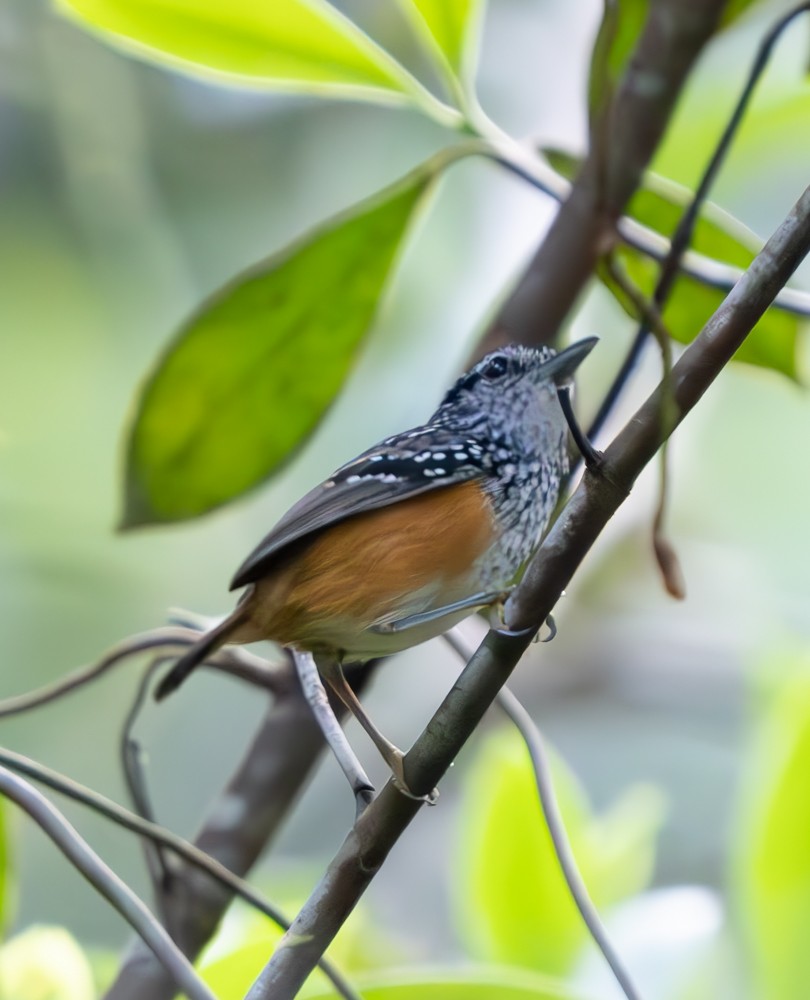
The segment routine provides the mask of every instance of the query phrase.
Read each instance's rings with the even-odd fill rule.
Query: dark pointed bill
[[[599,338],[594,336],[578,341],[560,352],[542,366],[542,370],[544,375],[553,379],[558,386],[570,380],[577,368],[597,343]]]

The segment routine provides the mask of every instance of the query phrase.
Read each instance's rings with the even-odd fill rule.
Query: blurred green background
[[[272,485],[194,524],[120,534],[122,440],[135,390],[173,329],[205,294],[308,227],[395,179],[443,143],[442,130],[413,113],[298,97],[257,94],[196,82],[126,58],[63,20],[42,0],[0,0],[0,657],[3,697],[40,686],[93,659],[123,636],[162,624],[171,605],[217,615],[232,606],[226,583],[237,564],[295,498],[356,451],[428,414],[549,220],[547,200],[489,164],[461,163],[441,185],[405,254],[381,315],[345,391],[303,453]],[[808,527],[810,402],[805,389],[771,373],[740,366],[728,370],[678,433],[671,448],[671,535],[686,573],[688,599],[681,605],[665,597],[649,544],[657,472],[649,470],[588,559],[558,611],[559,636],[522,663],[513,684],[600,810],[638,781],[659,787],[668,802],[653,880],[656,887],[702,886],[625,913],[617,925],[631,961],[711,943],[720,934],[729,877],[754,776],[751,744],[784,677],[810,670],[810,545]],[[584,145],[587,65],[600,4],[491,0],[485,24],[478,92],[489,115],[514,134],[577,150]],[[807,23],[799,22],[782,44],[714,193],[714,199],[765,238],[810,179],[810,96]],[[201,675],[176,699],[147,711],[140,725],[159,817],[187,834],[236,761],[263,704],[257,696],[220,678]],[[434,959],[459,953],[450,913],[461,787],[477,740],[443,784],[441,806],[419,817],[369,892],[368,909],[409,941],[409,954]],[[88,689],[28,716],[3,722],[1,741],[118,798],[123,795],[116,741],[142,664],[131,663]],[[715,41],[699,65],[655,168],[686,185],[694,182],[734,100],[762,31],[784,4],[761,7]],[[127,932],[29,823],[18,823],[18,927],[42,921],[66,925],[87,944],[119,946]],[[353,806],[333,762],[326,759],[266,865],[267,884],[307,886],[340,842]],[[366,701],[385,734],[408,746],[452,682],[458,666],[439,641],[401,656],[382,671]],[[572,336],[598,334],[603,341],[584,370],[578,397],[583,413],[593,412],[632,331],[605,292],[595,289],[573,322]],[[146,891],[137,845],[127,836],[65,804],[65,810],[125,879]],[[358,1],[339,5],[413,64],[392,11]],[[658,361],[651,351],[604,438],[618,428],[656,380]],[[351,736],[372,771],[376,757],[352,726]],[[663,957],[643,973],[659,980],[668,966]],[[772,751],[759,739],[758,763]]]

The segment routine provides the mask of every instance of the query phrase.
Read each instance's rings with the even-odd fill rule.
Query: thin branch
[[[551,838],[556,857],[572,898],[595,944],[602,954],[628,1000],[639,1000],[639,994],[609,938],[580,873],[569,842],[553,785],[553,781],[541,733],[524,707],[508,687],[503,686],[496,697],[496,703],[516,727],[529,751],[542,812]],[[443,636],[466,663],[472,656],[473,652],[451,632]]]
[[[18,772],[87,807],[125,829],[137,834],[145,840],[161,845],[211,877],[271,920],[284,931],[289,928],[289,922],[280,910],[246,882],[189,842],[163,827],[139,816],[97,792],[56,771],[13,751],[0,748],[0,766]],[[358,996],[328,960],[323,960],[319,966],[332,983],[339,995],[348,1000],[359,1000]]]
[[[119,743],[119,751],[124,780],[132,806],[138,815],[151,822],[155,822],[156,818],[149,793],[143,762],[142,744],[133,736],[132,730],[144,704],[153,675],[163,664],[165,657],[161,656],[152,660],[141,676],[134,698],[125,718]],[[142,841],[145,859],[153,890],[156,906],[165,925],[170,929],[169,922],[170,915],[165,906],[165,890],[171,880],[171,872],[160,843],[152,838]]]
[[[685,270],[684,263],[701,210],[737,133],[759,81],[767,66],[776,43],[784,31],[797,16],[810,10],[810,2],[804,2],[777,21],[760,45],[737,103],[706,167],[689,204],[681,216],[666,253],[660,260],[661,266],[653,297],[654,306],[660,314],[673,289],[678,275]],[[647,317],[642,314],[642,320],[630,349],[589,428],[588,436],[592,439],[598,434],[637,364],[652,325]],[[774,302],[787,293],[793,290],[782,289]]]
[[[580,873],[566,834],[564,822],[554,790],[552,777],[541,733],[522,704],[508,687],[504,686],[497,695],[496,703],[514,724],[526,744],[531,760],[543,815],[552,840],[559,865],[572,898],[590,934],[628,1000],[640,1000],[640,994],[608,936]]]
[[[215,996],[198,976],[190,962],[175,945],[165,930],[139,898],[100,858],[40,792],[5,768],[0,767],[0,792],[27,812],[76,868],[137,932],[171,975],[178,987],[192,1000],[216,1000]]]
[[[0,719],[25,712],[52,702],[98,678],[123,661],[150,650],[161,649],[167,656],[184,649],[199,638],[199,633],[191,628],[162,627],[130,637],[115,646],[94,663],[37,690],[0,701]],[[242,649],[227,647],[212,655],[206,665],[271,690],[288,686],[289,682],[280,668]]]
[[[490,631],[426,728],[404,759],[406,782],[416,795],[428,793],[439,781],[482,718],[598,535],[624,500],[636,478],[667,437],[659,418],[664,387],[660,385],[606,452],[599,476],[588,471],[505,608],[509,633]],[[355,825],[249,993],[246,1000],[291,1000],[421,805],[416,801],[404,798],[390,781]],[[672,369],[672,386],[680,422],[712,383],[810,249],[810,187],[771,238],[726,300]]]
[[[496,704],[515,725],[529,752],[542,813],[550,836],[555,854],[572,899],[596,946],[602,954],[628,1000],[640,1000],[640,996],[621,960],[611,943],[581,875],[571,848],[553,785],[553,780],[541,733],[524,706],[507,686],[503,686],[496,697]],[[465,664],[470,660],[474,652],[453,629],[442,636]]]

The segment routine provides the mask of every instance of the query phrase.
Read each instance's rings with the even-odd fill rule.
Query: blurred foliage
[[[95,1000],[96,994],[91,966],[81,947],[67,931],[61,928],[41,926],[31,928],[5,942],[0,948],[0,996],[6,1000]]]
[[[793,378],[797,378],[797,351],[799,333],[807,327],[799,318],[777,309],[768,309],[734,357],[738,361],[771,369]],[[744,269],[748,267],[762,245],[755,235],[727,213],[712,203],[705,203],[695,226],[690,248],[706,257]],[[681,275],[675,280],[674,289],[663,311],[663,319],[671,336],[680,343],[690,343],[717,309],[727,294],[686,275]],[[670,238],[692,196],[688,188],[649,172],[628,206],[628,216]],[[659,274],[659,264],[633,248],[620,243],[614,250],[614,255],[629,279],[649,300],[652,296]],[[641,318],[636,307],[603,265],[598,276],[627,313],[637,321]],[[556,150],[545,150],[550,161],[562,174],[572,177],[580,164],[577,158]]]
[[[737,821],[737,853],[734,874],[737,884],[737,899],[746,939],[746,963],[754,971],[756,995],[771,1000],[803,1000],[807,995],[807,984],[810,979],[810,953],[807,946],[807,929],[810,924],[810,802],[807,785],[810,772],[810,660],[805,656],[778,663],[782,679],[764,706],[742,786],[742,806]]]
[[[13,857],[10,850],[10,836],[9,838],[7,811],[5,800],[0,799],[0,934],[7,927],[11,919],[14,892]]]
[[[228,913],[224,922],[198,963],[202,977],[221,1000],[241,1000],[266,963],[269,954],[282,937],[282,930],[266,917],[238,902]],[[353,980],[356,976],[399,966],[403,956],[401,944],[390,936],[369,914],[361,903],[352,913],[340,929],[329,949],[328,959]],[[305,900],[303,878],[298,878],[300,893],[287,895],[276,885],[272,896],[283,913],[296,913]],[[310,976],[301,992],[302,998],[325,991],[335,993],[325,976],[319,969]]]
[[[201,514],[246,491],[276,471],[305,442],[343,384],[372,321],[409,222],[434,172],[425,166],[397,184],[318,229],[239,279],[202,307],[179,334],[146,385],[137,412],[128,451],[125,526],[185,518]]]
[[[456,874],[457,919],[472,956],[560,975],[571,971],[573,962],[589,935],[567,888],[539,805],[534,774],[526,747],[516,730],[510,729],[491,736],[465,779],[466,793],[460,828],[460,867]],[[656,836],[663,817],[661,795],[652,787],[631,787],[605,814],[595,815],[574,775],[555,754],[554,780],[568,839],[589,893],[597,907],[608,907],[644,889],[652,873]]]
[[[385,980],[363,977],[358,984],[364,1000],[590,1000],[584,994],[571,992],[561,984],[528,973],[510,969],[463,967],[444,971],[431,969],[420,973],[407,970],[387,976]],[[334,992],[313,995],[309,1000],[327,1000]]]

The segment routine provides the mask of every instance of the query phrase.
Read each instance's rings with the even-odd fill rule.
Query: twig
[[[169,972],[179,988],[192,1000],[216,1000],[215,996],[198,976],[193,967],[145,905],[119,877],[109,868],[40,792],[5,768],[0,767],[0,792],[25,810],[84,877],[97,889],[137,932]]]
[[[96,679],[126,659],[154,649],[163,649],[168,657],[173,649],[182,650],[199,638],[198,631],[182,628],[162,627],[130,637],[115,646],[94,663],[38,690],[0,701],[0,719],[25,712],[54,701]],[[228,647],[215,653],[205,664],[270,690],[288,686],[288,681],[280,669],[243,649]]]
[[[616,951],[613,947],[580,873],[569,842],[553,785],[553,781],[541,733],[524,707],[508,686],[503,686],[496,697],[496,703],[516,727],[529,752],[542,813],[549,832],[556,857],[574,903],[595,944],[605,959],[628,1000],[640,1000],[640,996]],[[475,652],[461,639],[456,630],[451,630],[442,636],[466,664]]]
[[[120,757],[125,784],[135,813],[152,823],[156,820],[142,763],[143,755],[141,744],[133,735],[133,727],[145,702],[152,676],[165,660],[164,655],[152,660],[141,676],[133,701],[124,720],[120,741]],[[165,896],[172,874],[159,842],[150,838],[142,841],[147,868],[152,883],[156,904],[165,925],[169,926],[169,915],[166,911]]]
[[[660,385],[605,453],[604,469],[597,477],[588,471],[505,608],[510,634],[490,631],[426,728],[404,759],[405,777],[414,794],[425,794],[437,784],[494,699],[602,529],[625,499],[634,480],[665,439],[659,418],[663,389]],[[403,832],[421,806],[400,794],[390,781],[355,825],[248,994],[247,1000],[291,1000]],[[810,249],[810,187],[771,238],[726,300],[672,369],[672,381],[679,423],[706,391]]]
[[[649,301],[645,297],[624,272],[614,254],[609,254],[605,262],[609,275],[631,302],[641,318],[641,331],[653,333],[661,351],[663,364],[662,385],[669,386],[669,394],[662,399],[661,419],[665,429],[675,416],[675,407],[671,389],[672,344],[671,336],[664,323],[659,310],[665,299]],[[683,599],[685,595],[685,582],[676,551],[666,537],[664,528],[669,477],[668,449],[666,440],[659,453],[659,498],[653,522],[652,535],[654,553],[667,592],[676,599]],[[666,296],[667,292],[665,288],[662,295]]]
[[[211,877],[271,920],[284,931],[289,927],[289,922],[279,909],[243,880],[189,842],[170,831],[133,813],[97,792],[25,756],[0,747],[0,766],[19,772],[82,804],[120,826],[151,842],[160,844]],[[332,983],[339,995],[348,1000],[359,1000],[358,996],[328,960],[323,960],[319,966]]]
[[[300,793],[326,744],[297,683],[276,696],[242,761],[218,798],[212,802],[199,834],[195,838],[196,847],[238,874],[246,873],[271,840]],[[214,932],[230,899],[230,894],[212,890],[210,880],[195,877],[192,870],[175,872],[167,902],[171,909],[171,925],[184,952],[191,957],[198,954]],[[139,940],[135,939],[105,1000],[172,1000],[175,994],[172,981]],[[358,692],[372,674],[373,664],[351,673],[352,685]],[[345,710],[336,703],[338,715]]]
[[[556,857],[572,898],[590,934],[628,1000],[640,1000],[640,994],[610,940],[584,883],[567,837],[563,820],[554,791],[552,778],[541,733],[522,704],[508,687],[504,685],[495,701],[517,728],[529,751],[543,815],[553,843]]]

